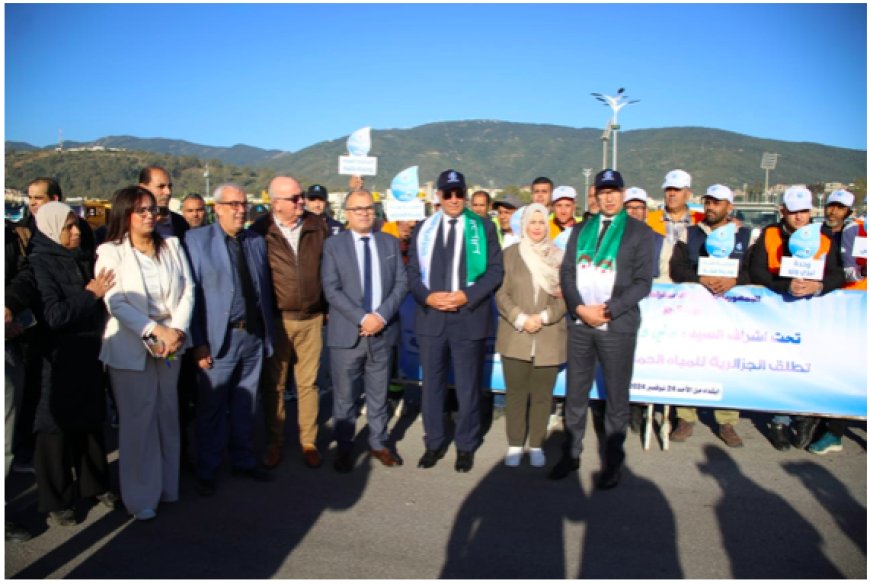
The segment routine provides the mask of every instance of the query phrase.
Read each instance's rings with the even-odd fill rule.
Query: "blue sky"
[[[862,4],[673,4],[607,5],[585,4],[527,5],[508,4],[174,5],[49,5],[5,4],[5,138],[43,146],[56,142],[59,128],[67,140],[86,141],[109,135],[174,138],[215,146],[248,145],[294,151],[371,125],[374,129],[407,128],[435,121],[486,119],[603,128],[610,110],[594,100],[590,92],[614,93],[619,86],[641,102],[627,107],[618,115],[623,130],[679,126],[712,127],[758,137],[866,149],[867,133],[866,5]]]

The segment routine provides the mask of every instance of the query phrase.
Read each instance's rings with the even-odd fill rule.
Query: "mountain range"
[[[487,188],[529,184],[536,176],[550,176],[555,183],[584,188],[583,168],[597,172],[602,166],[602,142],[600,129],[481,120],[430,123],[410,129],[373,130],[371,155],[378,158],[378,176],[366,178],[369,188],[386,191],[393,176],[409,166],[419,165],[420,182],[433,181],[443,169],[454,168],[464,173],[469,184]],[[618,135],[618,167],[628,183],[658,194],[665,173],[679,167],[691,173],[696,192],[715,182],[738,188],[764,185],[764,173],[759,164],[765,151],[779,154],[778,164],[770,174],[770,183],[802,184],[866,181],[866,150],[845,149],[813,143],[799,143],[754,137],[716,129],[693,127],[627,130]],[[266,187],[270,175],[289,173],[306,185],[317,182],[332,190],[345,190],[348,178],[338,175],[338,157],[346,154],[346,137],[315,144],[294,153],[239,144],[227,148],[203,145],[182,140],[111,136],[90,142],[64,141],[64,148],[87,147],[123,148],[128,152],[54,152],[55,145],[41,148],[21,142],[6,141],[7,186],[17,186],[35,171],[30,161],[41,161],[40,171],[55,175],[72,173],[53,166],[65,164],[75,157],[114,156],[126,174],[137,164],[153,164],[151,158],[174,161],[176,189],[183,188],[175,174],[188,175],[189,189],[202,192],[202,168],[207,160],[214,174],[213,185],[225,177],[257,191]],[[107,188],[133,181],[125,175],[104,180]],[[98,188],[102,181],[90,179],[88,189]],[[124,155],[135,158],[121,163]]]

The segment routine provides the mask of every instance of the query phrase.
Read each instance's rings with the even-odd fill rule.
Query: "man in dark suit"
[[[216,223],[188,232],[185,242],[195,284],[196,301],[191,324],[193,355],[200,368],[196,421],[197,439],[197,491],[206,497],[214,494],[217,475],[229,437],[233,472],[260,481],[271,480],[271,474],[258,466],[253,447],[253,428],[258,385],[264,358],[271,355],[273,346],[272,291],[265,242],[261,236],[243,227],[248,206],[244,191],[236,185],[226,184],[215,189]]]
[[[337,452],[334,467],[338,472],[350,472],[353,465],[351,455],[356,419],[355,390],[361,385],[365,394],[371,454],[386,466],[402,465],[401,459],[390,451],[386,444],[388,415],[387,400],[392,351],[399,338],[399,308],[407,290],[407,280],[397,239],[387,234],[373,231],[375,212],[373,199],[369,191],[359,190],[348,194],[344,207],[349,227],[324,241],[321,275],[324,293],[330,305],[330,315],[327,335],[333,384],[333,418]]]
[[[501,251],[493,222],[483,219],[464,208],[467,191],[464,176],[452,169],[440,174],[437,183],[437,197],[441,202],[442,210],[416,226],[411,241],[408,268],[409,288],[417,303],[415,330],[419,344],[423,376],[422,399],[425,452],[417,466],[431,469],[445,454],[449,443],[444,431],[443,416],[449,370],[452,363],[458,406],[454,438],[457,449],[455,470],[466,473],[473,467],[473,455],[480,442],[480,389],[486,341],[490,328],[493,293],[502,281],[503,271]]]
[[[598,362],[602,365],[606,390],[605,432],[606,442],[604,468],[597,485],[604,490],[618,485],[625,455],[623,447],[629,419],[629,395],[640,316],[638,304],[651,290],[654,267],[653,252],[654,248],[653,233],[645,224],[627,215],[623,208],[624,184],[619,172],[606,168],[596,175],[594,185],[600,212],[571,231],[560,273],[561,287],[572,322],[569,326],[565,418],[568,436],[563,457],[550,472],[550,478],[561,479],[578,468],[586,424],[589,396]]]
[[[150,166],[142,169],[139,175],[139,186],[148,190],[154,195],[159,211],[155,228],[163,237],[175,236],[181,240],[189,229],[189,225],[182,215],[169,210],[169,205],[172,195],[172,184],[170,174],[160,166]]]

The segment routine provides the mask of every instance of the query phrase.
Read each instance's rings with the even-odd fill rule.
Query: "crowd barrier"
[[[632,402],[819,415],[866,419],[867,403],[867,301],[865,292],[839,291],[808,299],[785,298],[760,286],[740,286],[717,298],[697,284],[655,284],[650,295],[641,302],[642,324],[639,331],[631,391]],[[418,345],[414,333],[415,303],[409,294],[401,308],[402,333],[399,352],[399,370],[402,380],[421,381]],[[488,341],[483,385],[495,391],[505,391],[500,356],[494,352],[495,330]],[[565,369],[563,365],[554,388],[554,396],[565,396]],[[591,397],[600,397],[601,372]]]

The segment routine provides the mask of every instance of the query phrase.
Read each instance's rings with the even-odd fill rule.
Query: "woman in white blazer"
[[[178,357],[186,347],[187,334],[194,302],[194,286],[186,256],[177,237],[162,238],[155,230],[158,209],[153,195],[142,187],[128,187],[115,194],[105,243],[98,247],[96,270],[112,269],[117,281],[105,298],[110,317],[104,333],[100,359],[107,366],[119,413],[119,457],[121,497],[127,509],[137,520],[154,519],[159,502],[172,502],[178,500],[180,443],[177,390],[180,361]]]

